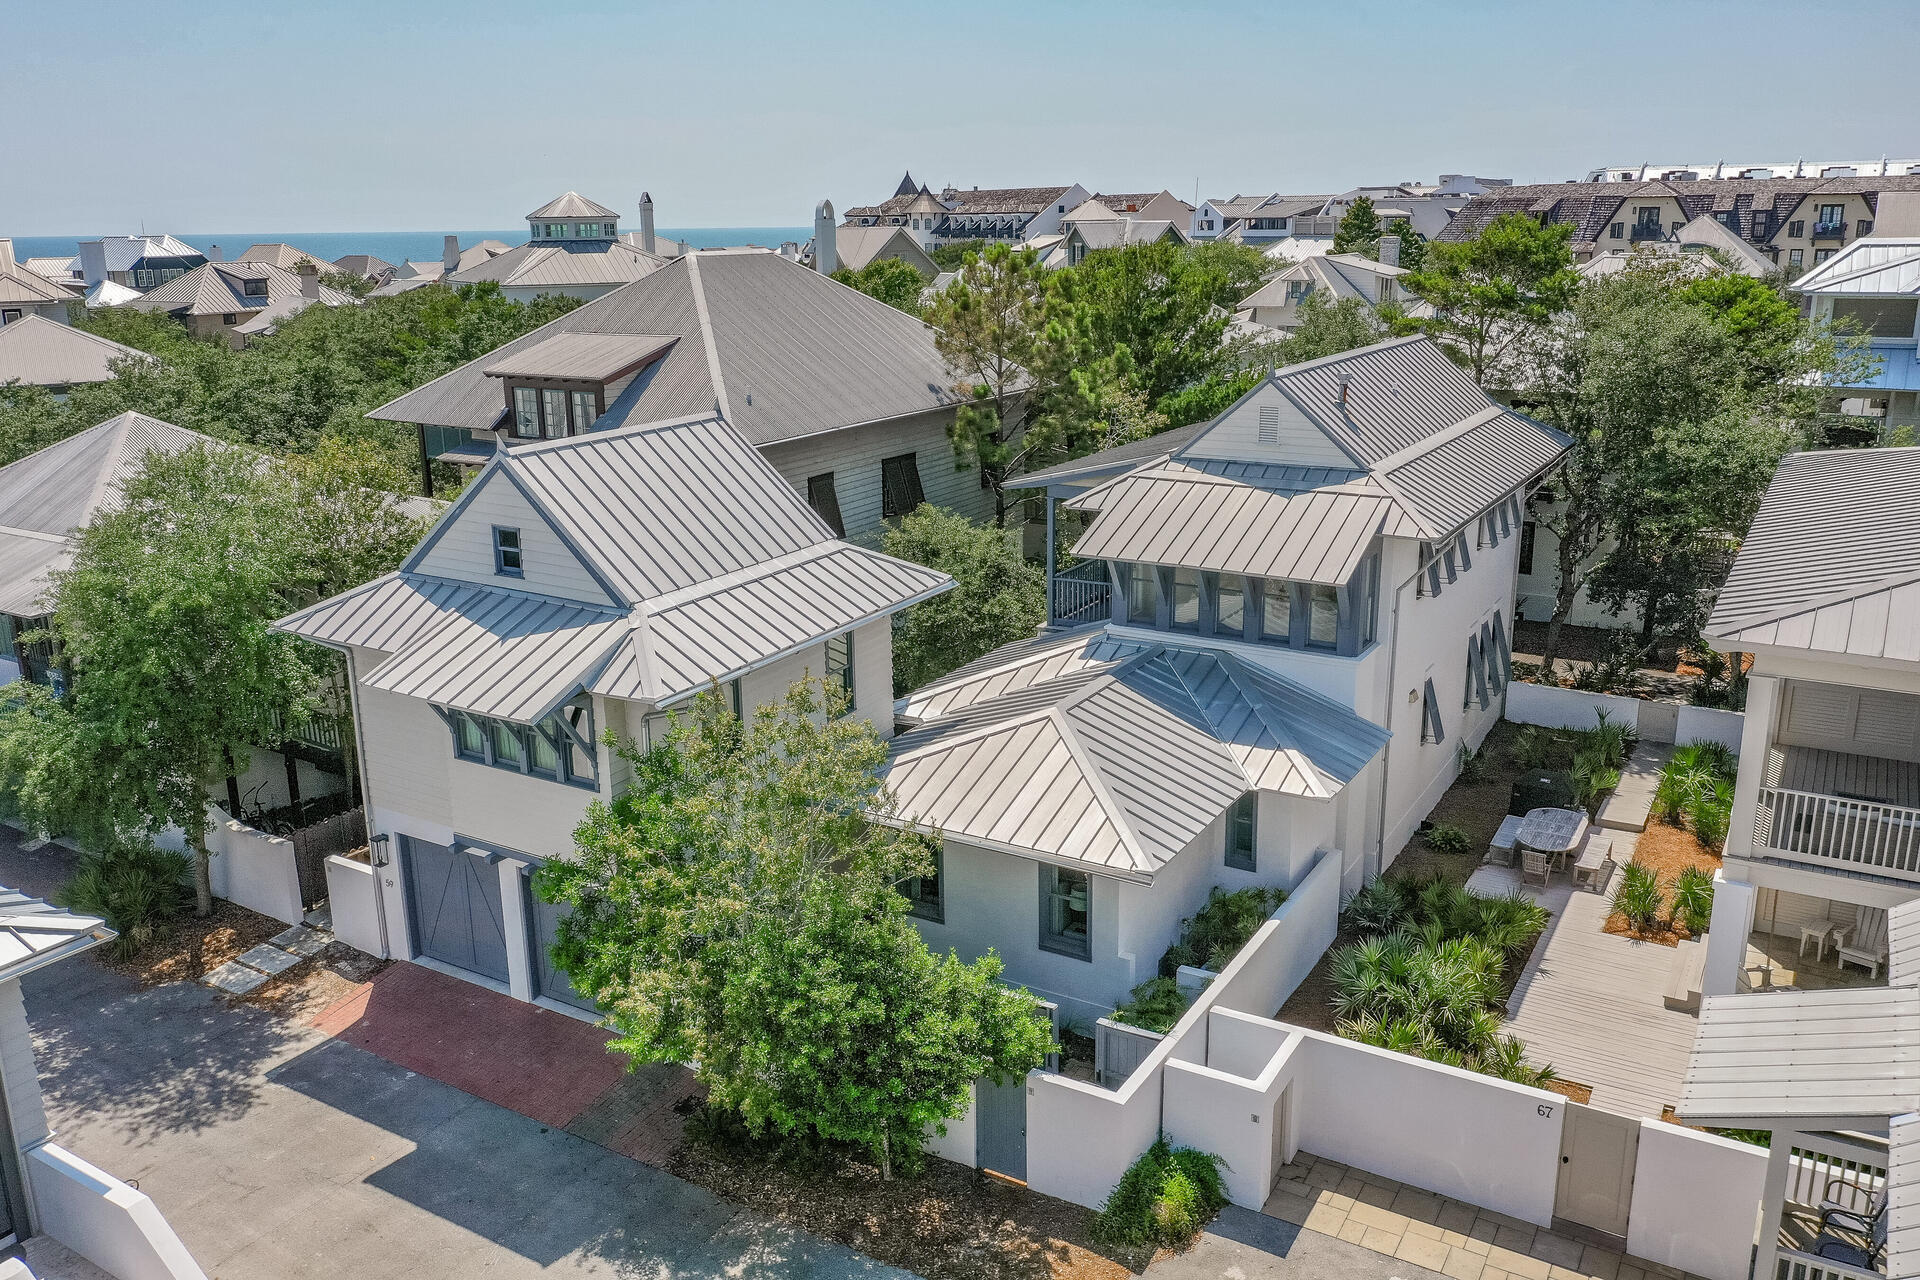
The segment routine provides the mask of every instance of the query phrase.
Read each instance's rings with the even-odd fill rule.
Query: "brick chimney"
[[[1383,235],[1378,242],[1378,260],[1381,264],[1389,266],[1398,266],[1399,262],[1401,246],[1401,238],[1396,235]]]

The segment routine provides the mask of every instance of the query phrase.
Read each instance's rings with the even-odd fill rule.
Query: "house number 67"
[[[1536,1109],[1538,1116],[1545,1118],[1550,1118],[1553,1114],[1553,1106],[1549,1104],[1538,1104]]]

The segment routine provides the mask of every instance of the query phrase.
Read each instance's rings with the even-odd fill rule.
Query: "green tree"
[[[913,266],[898,259],[878,258],[856,272],[845,268],[833,273],[833,279],[910,315],[918,316],[921,310],[920,297],[927,282]]]
[[[1425,262],[1427,239],[1415,230],[1407,219],[1395,219],[1388,227],[1386,233],[1400,238],[1399,266],[1410,272],[1421,270]],[[1378,258],[1378,248],[1377,243],[1373,257]]]
[[[1581,279],[1573,269],[1570,249],[1571,223],[1543,225],[1522,213],[1509,213],[1493,220],[1473,239],[1459,242],[1437,241],[1426,246],[1422,268],[1402,278],[1402,283],[1434,307],[1435,316],[1423,326],[1483,387],[1514,345],[1566,307]]]
[[[687,1063],[707,1089],[710,1105],[738,1116],[752,1133],[853,1144],[872,1154],[884,1177],[917,1162],[923,1130],[964,1113],[976,1077],[1017,1078],[1041,1062],[1050,1038],[1029,994],[999,986],[1000,961],[993,954],[971,963],[931,954],[911,922],[899,882],[932,871],[927,841],[868,817],[888,817],[890,801],[877,774],[888,749],[866,720],[846,715],[844,693],[809,679],[741,725],[716,691],[704,692],[650,751],[622,744],[634,780],[611,805],[596,801],[576,833],[577,856],[547,863],[533,876],[536,893],[570,909],[559,925],[552,957],[607,1013],[614,1048],[637,1060]]]
[[[1358,254],[1371,258],[1377,257],[1378,243],[1382,231],[1373,201],[1368,197],[1363,195],[1356,198],[1338,223],[1333,244],[1333,253]]]
[[[941,272],[960,271],[968,254],[979,254],[988,247],[985,240],[969,240],[935,246],[927,252]]]
[[[1380,341],[1390,336],[1389,328],[1374,308],[1358,297],[1330,299],[1322,292],[1315,291],[1302,300],[1297,309],[1297,328],[1273,346],[1271,353],[1275,367],[1299,363],[1341,353]]]
[[[905,610],[893,633],[893,666],[896,697],[921,686],[1008,642],[1031,637],[1046,620],[1044,574],[1026,562],[1004,528],[978,525],[954,513],[923,505],[883,536],[883,548],[888,554],[945,572],[955,579],[956,588]]]

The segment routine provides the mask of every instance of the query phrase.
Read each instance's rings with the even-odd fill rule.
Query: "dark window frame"
[[[911,917],[941,924],[945,924],[944,901],[944,847],[938,840],[928,840],[933,863],[933,870],[930,876],[911,876],[900,882],[897,887],[910,904],[908,913]],[[931,895],[927,894],[930,881],[932,886]]]
[[[882,519],[903,518],[925,502],[924,488],[917,464],[917,453],[910,453],[881,459],[882,481]]]
[[[847,694],[848,702],[846,710],[850,714],[854,708],[854,684],[855,674],[854,632],[850,630],[827,638],[823,643],[823,666],[827,683],[838,682]],[[836,646],[844,650],[843,655],[836,656]]]
[[[1524,520],[1521,525],[1517,572],[1524,575],[1532,575],[1534,571],[1534,560],[1537,531],[1537,522],[1533,520]]]
[[[1257,872],[1258,793],[1249,791],[1235,800],[1226,813],[1224,827],[1224,865],[1229,868],[1249,872]]]
[[[806,484],[806,499],[810,508],[822,519],[837,537],[845,538],[845,525],[838,500],[834,472],[828,472],[808,477]]]
[[[526,776],[599,792],[599,761],[594,745],[591,703],[574,700],[532,726],[437,706],[433,707],[451,734],[455,759]],[[535,734],[551,751],[556,764],[550,769],[533,764]],[[512,760],[501,758],[496,735],[504,735],[512,740],[519,756]],[[476,753],[462,742],[462,725],[469,726],[479,734],[480,748]],[[576,712],[587,727],[583,733],[569,712]],[[585,763],[584,771],[575,767],[576,751]]]

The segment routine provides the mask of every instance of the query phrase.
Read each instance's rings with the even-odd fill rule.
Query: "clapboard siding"
[[[360,741],[365,752],[369,786],[375,807],[400,811],[422,820],[445,825],[452,825],[448,767],[452,757],[452,737],[440,717],[425,702],[361,685],[359,689]],[[354,673],[362,678],[386,656],[358,648],[354,652]]]
[[[1853,754],[1877,756],[1920,763],[1920,697],[1896,692],[1796,681],[1789,686],[1786,710],[1776,739],[1779,743]]]
[[[1354,460],[1301,413],[1289,399],[1269,383],[1263,386],[1196,438],[1182,451],[1189,456],[1257,461],[1292,465],[1354,468]],[[1261,409],[1266,409],[1278,436],[1272,444],[1260,442]]]
[[[915,453],[925,499],[930,503],[980,521],[992,516],[992,490],[981,487],[978,467],[956,468],[948,428],[952,415],[949,410],[910,418],[834,432],[791,443],[763,446],[763,454],[804,500],[809,477],[833,472],[837,497],[848,540],[863,545],[876,545],[883,534],[881,460],[909,452]]]
[[[479,489],[452,515],[453,525],[440,534],[414,568],[420,573],[593,603],[611,603],[607,593],[509,478],[500,471],[487,471]],[[520,529],[523,554],[523,575],[517,579],[496,574],[492,533],[495,525]]]

